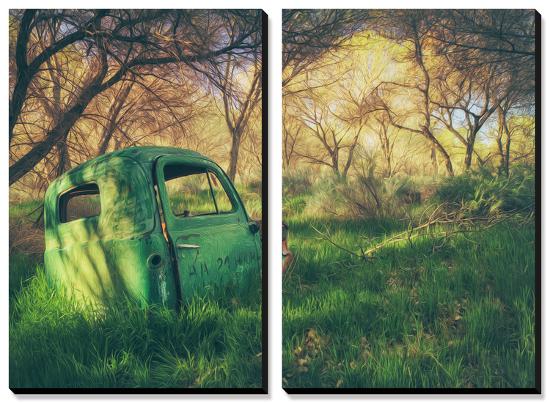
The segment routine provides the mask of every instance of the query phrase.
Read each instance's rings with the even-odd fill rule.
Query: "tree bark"
[[[354,152],[357,145],[357,139],[355,139],[353,143],[350,147],[347,160],[343,170],[342,175],[343,179],[346,179],[350,168],[352,164],[354,155]]]
[[[228,171],[228,175],[232,182],[234,182],[237,174],[238,160],[239,156],[240,146],[242,135],[239,131],[235,131],[232,133],[231,140],[230,161]]]
[[[439,174],[439,166],[437,156],[437,152],[434,144],[432,142],[430,149],[431,149],[430,156],[432,162],[433,176],[434,178],[438,176]]]
[[[66,141],[69,132],[73,126],[80,117],[92,99],[104,89],[102,83],[108,69],[106,53],[102,53],[102,66],[97,74],[92,80],[90,84],[83,90],[74,103],[67,111],[63,113],[56,125],[47,133],[45,139],[33,146],[33,148],[16,162],[9,167],[9,184],[11,185],[35,167],[52,149],[59,141]]]
[[[511,148],[511,137],[509,129],[507,124],[506,117],[506,110],[499,106],[498,111],[498,130],[497,143],[499,151],[500,160],[499,169],[499,173],[504,175],[509,176],[510,146]],[[506,139],[503,145],[503,136]]]
[[[451,159],[449,154],[447,152],[439,142],[437,142],[436,147],[439,151],[442,156],[444,160],[447,173],[448,176],[454,176],[454,172]]]
[[[36,14],[36,10],[26,10],[23,16],[17,39],[16,50],[17,77],[9,107],[9,138],[10,144],[14,134],[14,129],[26,99],[28,88],[32,80],[39,70],[41,65],[58,52],[70,45],[90,35],[90,26],[97,25],[107,12],[107,10],[97,10],[94,17],[81,29],[70,34],[46,48],[28,64],[27,58],[27,48],[30,35],[30,26]]]
[[[80,102],[73,106],[69,111],[65,113],[61,121],[47,134],[45,139],[36,145],[25,155],[9,167],[9,184],[11,185],[31,170],[44,158],[59,141],[64,141],[69,131],[81,115],[89,102]]]
[[[474,148],[474,142],[470,140],[467,143],[465,152],[464,167],[465,171],[470,171],[471,169],[472,160],[472,156]]]
[[[424,128],[423,132],[425,137],[432,143],[432,162],[437,160],[437,151],[441,155],[444,161],[448,177],[449,176],[454,176],[454,172],[450,156],[443,146],[427,128]]]
[[[29,27],[37,10],[25,10],[19,29],[16,45],[15,55],[17,70],[17,77],[16,82],[9,105],[9,138],[10,144],[13,137],[13,131],[26,97],[28,86],[32,77],[29,71],[27,59],[27,48],[30,32]]]
[[[423,104],[425,119],[425,123],[422,129],[425,137],[432,142],[433,146],[440,152],[444,160],[448,176],[454,176],[452,162],[448,153],[442,145],[433,134],[431,130],[430,91],[431,79],[428,71],[424,63],[422,44],[417,32],[415,32],[414,42],[415,46],[415,59],[423,74],[424,78],[424,85],[418,87],[424,97]]]

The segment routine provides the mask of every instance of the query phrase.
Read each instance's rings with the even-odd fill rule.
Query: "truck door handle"
[[[200,247],[200,245],[192,244],[180,243],[175,246],[180,249],[199,249]]]

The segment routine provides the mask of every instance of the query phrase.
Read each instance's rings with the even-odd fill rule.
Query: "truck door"
[[[229,179],[216,164],[203,159],[167,156],[157,159],[155,172],[168,238],[174,248],[183,301],[187,302],[193,295],[237,296],[252,284],[255,278],[259,278],[261,269],[258,227],[255,222],[250,222],[243,205],[235,189]]]

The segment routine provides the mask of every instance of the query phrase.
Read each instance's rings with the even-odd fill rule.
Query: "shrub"
[[[340,184],[338,189],[346,200],[348,204],[348,208],[353,215],[367,218],[392,216],[397,217],[401,216],[406,206],[415,205],[421,203],[423,199],[422,187],[408,177],[404,176],[396,176],[389,178],[382,178],[371,175],[359,175],[355,178],[344,184]]]
[[[309,194],[304,211],[307,215],[314,216],[326,215],[333,216],[345,216],[349,211],[349,204],[342,192],[342,188],[348,186],[341,179],[337,178],[331,174],[326,174],[317,178],[306,194]]]
[[[385,215],[386,211],[390,206],[390,202],[382,180],[371,175],[367,176],[360,176],[355,180],[339,187],[339,189],[343,196],[348,202],[350,211],[355,213],[353,215],[364,217],[377,217]]]
[[[413,182],[410,177],[404,176],[395,176],[385,180],[385,186],[389,194],[393,194],[396,199],[400,204],[407,205],[417,204],[422,202],[422,193],[417,183]]]
[[[262,180],[260,179],[253,179],[248,183],[246,187],[247,187],[248,191],[258,194],[262,194]]]
[[[312,192],[313,180],[316,176],[312,172],[310,169],[298,169],[300,170],[295,170],[291,173],[284,175],[283,180],[283,194],[286,196],[296,196],[302,194],[309,194]]]
[[[512,169],[510,176],[494,175],[487,171],[472,172],[453,177],[446,178],[436,190],[435,197],[437,201],[464,207],[473,214],[482,215],[489,215],[504,212],[522,212],[529,213],[534,210],[535,202],[535,185],[534,168],[527,166],[517,166]]]
[[[307,204],[305,195],[300,195],[298,196],[285,198],[283,203],[284,207],[284,215],[301,214],[304,210]]]

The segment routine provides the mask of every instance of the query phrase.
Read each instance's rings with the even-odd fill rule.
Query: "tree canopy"
[[[250,106],[246,122],[241,122],[238,139],[226,124],[228,112],[221,100],[239,100],[252,86],[257,98],[261,98],[261,80],[255,78],[261,70],[262,38],[262,15],[260,10],[11,10],[10,15],[10,98],[9,127],[10,149],[10,184],[43,186],[51,179],[83,160],[124,146],[140,144],[163,144],[189,147],[210,154],[233,169],[233,180],[237,174],[237,150],[261,142],[259,102]],[[243,171],[259,163],[254,155],[244,155],[238,161]],[[232,72],[213,79],[220,70]]]

